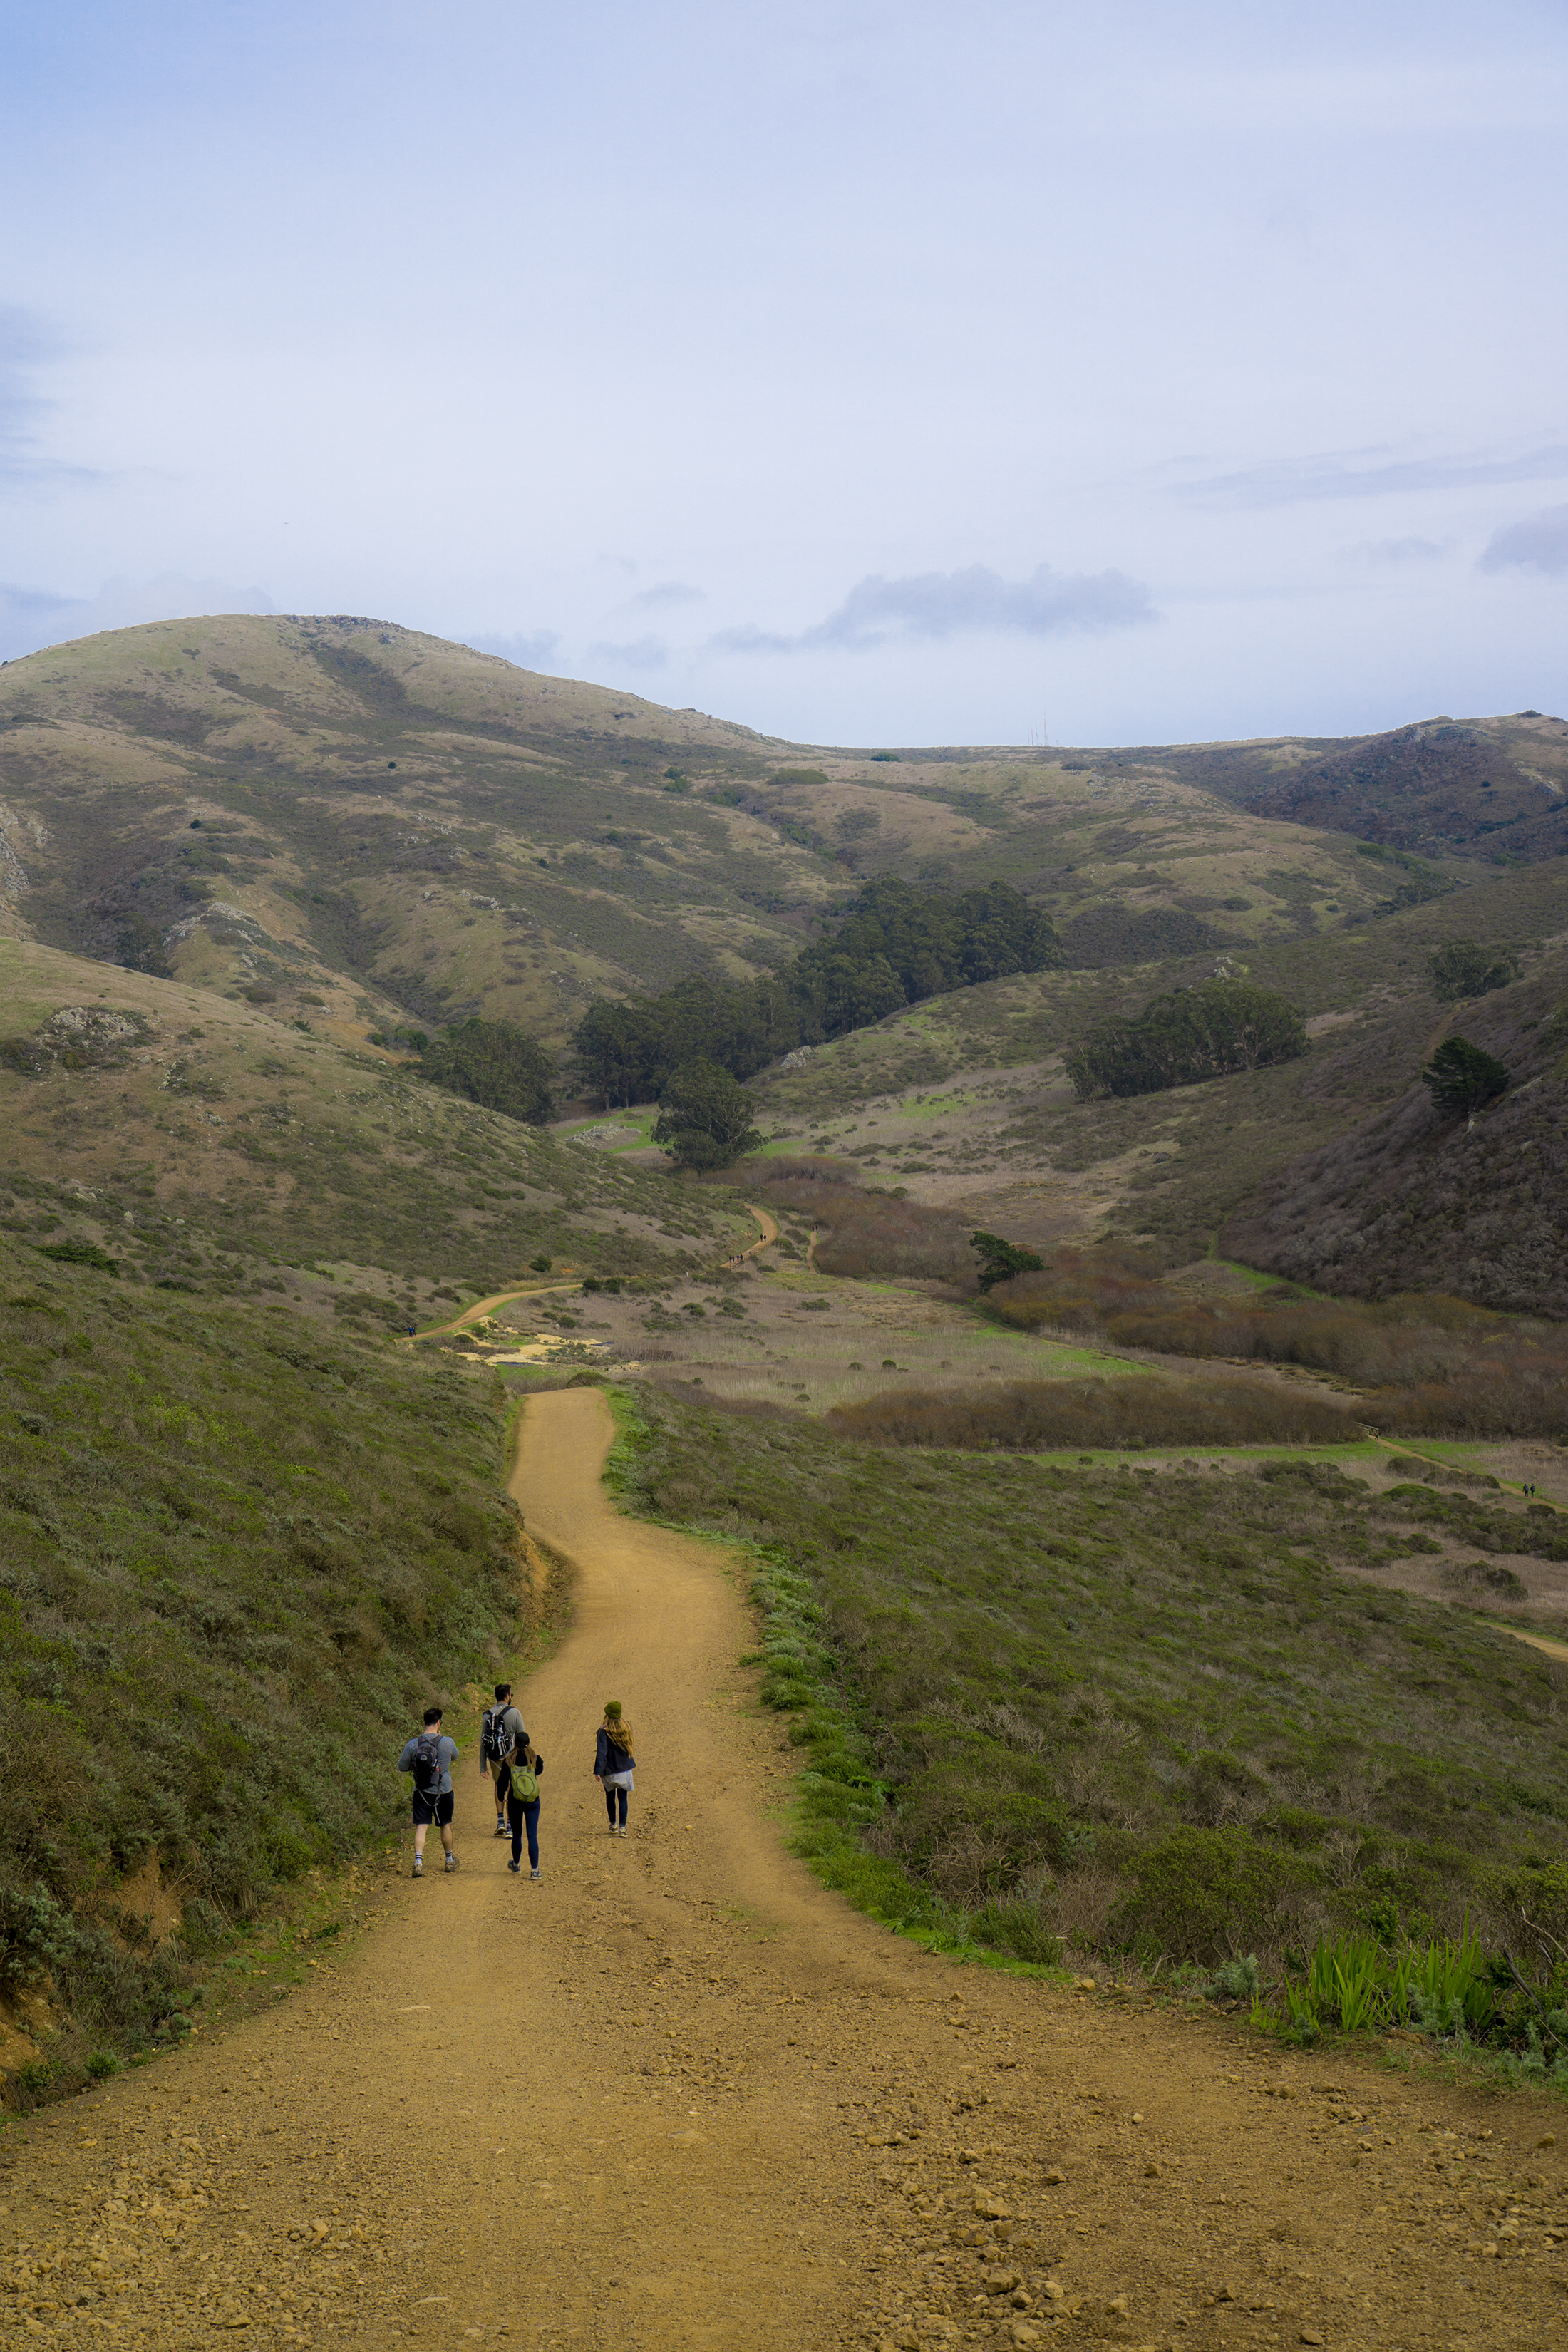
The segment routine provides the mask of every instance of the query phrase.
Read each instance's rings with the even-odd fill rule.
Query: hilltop
[[[407,1020],[429,1024],[482,1011],[559,1045],[594,996],[664,986],[693,971],[744,977],[795,954],[863,877],[888,872],[958,887],[1001,879],[1025,889],[1058,920],[1072,963],[1090,969],[1312,935],[1372,911],[1410,876],[1361,858],[1333,816],[1318,829],[1238,803],[1243,792],[1347,749],[1332,743],[1043,753],[1015,749],[863,751],[791,745],[701,713],[517,668],[495,656],[371,619],[233,616],[150,625],[68,644],[0,667],[0,928],[61,950],[273,1004],[346,1043]],[[1442,850],[1423,887],[1461,877],[1465,862]]]

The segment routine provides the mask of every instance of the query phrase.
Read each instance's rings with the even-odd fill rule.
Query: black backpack
[[[481,1724],[481,1755],[489,1763],[501,1763],[512,1751],[516,1740],[506,1733],[504,1719],[511,1706],[509,1701],[505,1706],[485,1710]]]
[[[438,1794],[443,1768],[440,1754],[440,1733],[425,1730],[416,1740],[413,1762],[413,1780],[416,1792],[433,1801]]]

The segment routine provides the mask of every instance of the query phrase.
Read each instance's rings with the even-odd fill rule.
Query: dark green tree
[[[697,1060],[674,1072],[663,1090],[653,1139],[667,1149],[678,1166],[699,1170],[724,1168],[759,1145],[763,1138],[752,1124],[753,1099],[728,1071],[711,1061]]]
[[[983,1292],[1016,1275],[1042,1270],[1043,1261],[1036,1253],[988,1232],[977,1231],[971,1235],[971,1244],[981,1259],[979,1287]]]
[[[1505,1091],[1510,1080],[1507,1066],[1462,1037],[1451,1037],[1440,1045],[1420,1075],[1439,1110],[1450,1117],[1466,1116],[1467,1129],[1473,1125],[1476,1111]]]
[[[527,1124],[546,1125],[556,1116],[553,1085],[555,1074],[552,1058],[531,1039],[510,1024],[475,1017],[464,1021],[437,1035],[419,1057],[420,1074],[430,1083]]]
[[[1065,1068],[1080,1099],[1107,1095],[1124,1097],[1161,1090],[1295,1058],[1308,1052],[1308,1041],[1300,1013],[1278,993],[1237,982],[1216,981],[1155,999],[1137,1017],[1104,1022],[1065,1056]]]
[[[1437,950],[1428,960],[1435,994],[1443,1002],[1474,998],[1511,983],[1521,976],[1521,964],[1511,952],[1485,947],[1472,940],[1455,940]]]

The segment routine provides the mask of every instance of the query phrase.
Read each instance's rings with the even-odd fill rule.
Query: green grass
[[[0,1242],[0,1716],[11,1798],[0,1821],[0,1976],[14,1984],[47,1971],[69,2021],[50,2066],[68,2089],[91,2050],[136,2050],[183,2032],[190,1957],[257,1912],[270,1888],[350,1853],[393,1822],[407,1793],[391,1767],[428,1698],[451,1700],[512,1656],[524,1627],[515,1519],[499,1494],[504,1424],[469,1378],[428,1358],[305,1332],[292,1316],[143,1292]],[[118,1888],[153,1856],[184,1899],[184,1928],[154,1952],[124,1928]]]
[[[1468,1906],[1489,1936],[1504,1936],[1521,1901],[1547,1901],[1568,1857],[1561,1790],[1568,1758],[1568,1679],[1547,1659],[1463,1614],[1338,1572],[1399,1556],[1433,1508],[1426,1490],[1379,1496],[1335,1464],[1276,1457],[1251,1476],[920,1452],[889,1457],[780,1414],[724,1413],[649,1391],[623,1443],[618,1477],[628,1507],[755,1544],[794,1592],[815,1644],[795,1687],[788,1664],[769,1684],[812,1739],[826,1673],[858,1764],[894,1798],[849,1822],[872,1865],[895,1865],[922,1895],[973,1916],[996,1904],[991,1939],[1005,1951],[1035,1937],[1209,1964],[1246,1949],[1280,1953],[1322,1934],[1405,1920],[1457,1928]]]

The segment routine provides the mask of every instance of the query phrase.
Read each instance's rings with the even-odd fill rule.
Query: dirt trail
[[[620,1517],[599,1483],[610,1418],[597,1391],[564,1391],[529,1401],[513,1487],[530,1528],[578,1567],[574,1630],[522,1695],[545,1763],[542,1883],[509,1875],[463,1723],[457,1875],[379,1880],[376,1923],[310,1988],[270,2013],[36,2119],[8,2139],[0,2223],[7,2254],[25,2247],[0,2321],[33,2339],[162,2347],[474,2341],[720,2352],[1104,2343],[1130,2347],[1539,2347],[1556,2336],[1568,2273],[1546,2230],[1568,2228],[1564,2176],[1545,2101],[1412,2084],[1363,2054],[1282,2053],[1226,2023],[933,1960],[850,1912],[789,1858],[770,1820],[795,1768],[776,1720],[755,1711],[748,1612],[724,1549]],[[606,1696],[625,1703],[640,1757],[628,1838],[611,1840],[591,1769],[593,1726]]]
[[[453,1335],[510,1303],[582,1290],[581,1276],[563,1282],[521,1286],[480,1298],[446,1322],[419,1330],[411,1336],[416,1341],[437,1339]],[[778,1237],[778,1224],[769,1213],[750,1203],[744,1204],[762,1228],[759,1238],[738,1255],[748,1259]]]

